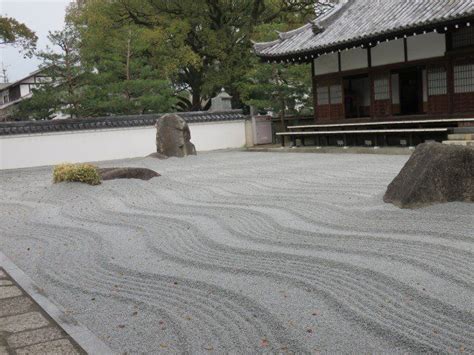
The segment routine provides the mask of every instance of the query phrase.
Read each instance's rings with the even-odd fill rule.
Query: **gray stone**
[[[63,355],[70,354],[80,354],[80,352],[73,346],[69,340],[65,339],[60,340],[52,341],[34,345],[20,349],[16,349],[16,353],[19,355],[33,354],[38,355],[42,354],[46,355],[55,354],[59,354]]]
[[[402,208],[416,208],[438,203],[459,201],[464,202],[474,202],[474,149],[469,147],[443,145],[438,143],[425,143],[418,146],[416,150],[397,176],[388,187],[383,200]]]
[[[31,312],[25,314],[17,315],[1,318],[0,319],[0,331],[11,332],[20,332],[26,330],[39,328],[50,324],[39,312]]]
[[[0,269],[0,278],[6,278],[7,276],[4,271]]]
[[[66,334],[60,329],[56,327],[46,327],[48,328],[35,329],[35,330],[20,332],[22,333],[15,333],[11,335],[7,338],[8,345],[13,348],[23,347],[43,342],[55,340],[66,337]]]
[[[191,138],[190,128],[183,118],[176,114],[168,114],[161,117],[157,120],[156,127],[157,131],[156,136],[156,140],[157,154],[166,157],[184,157],[190,155],[196,155],[196,150],[194,145],[190,142]]]
[[[2,346],[0,346],[0,355],[9,355],[9,353],[6,347]]]
[[[0,286],[10,286],[14,284],[11,281],[7,280],[0,280]]]
[[[220,93],[215,97],[211,99],[211,106],[210,110],[211,112],[215,112],[219,111],[221,111],[219,112],[232,110],[232,96],[230,96],[227,92],[226,93],[224,88],[222,88]]]
[[[25,313],[31,310],[34,304],[28,297],[20,296],[22,297],[17,297],[5,299],[0,299],[0,317],[10,316],[11,315]]]
[[[22,294],[22,292],[18,287],[14,286],[4,286],[0,287],[0,299],[3,299],[13,297],[21,296]]]
[[[145,168],[132,168],[126,167],[124,168],[103,168],[97,169],[100,175],[102,180],[128,179],[134,179],[149,180],[155,177],[159,177],[161,175],[156,172],[152,170]]]

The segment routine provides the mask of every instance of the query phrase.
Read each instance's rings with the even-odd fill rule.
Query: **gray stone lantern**
[[[215,111],[213,112],[222,111],[227,111],[232,110],[232,102],[231,104],[232,97],[226,92],[224,88],[222,88],[220,93],[215,97],[211,99],[211,106],[210,111]]]

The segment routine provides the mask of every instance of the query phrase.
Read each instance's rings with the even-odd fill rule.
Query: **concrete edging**
[[[73,318],[67,315],[55,304],[47,298],[45,294],[41,292],[39,287],[20,269],[5,255],[0,250],[0,264],[4,269],[14,280],[44,311],[84,350],[89,354],[107,355],[111,354],[115,354],[108,346],[88,329]]]

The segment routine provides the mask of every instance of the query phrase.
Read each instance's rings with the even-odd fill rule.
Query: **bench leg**
[[[284,147],[285,147],[285,136],[280,136],[281,138],[281,146]]]

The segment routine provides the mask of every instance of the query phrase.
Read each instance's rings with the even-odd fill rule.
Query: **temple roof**
[[[462,20],[469,21],[474,19],[474,0],[343,0],[326,14],[314,21],[292,31],[280,33],[278,40],[264,43],[255,43],[254,48],[257,55],[265,59],[279,59],[323,52],[329,50],[335,50],[342,49],[363,44],[375,39],[394,37],[398,35],[409,34],[410,31],[417,31],[429,29],[433,30],[440,26],[453,25]]]

